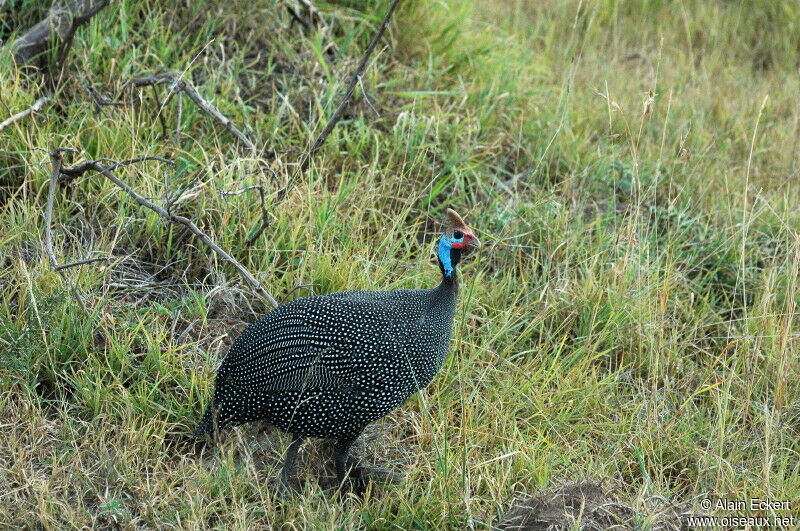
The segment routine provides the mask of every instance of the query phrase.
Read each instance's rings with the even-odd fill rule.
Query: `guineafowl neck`
[[[457,272],[454,270],[450,276],[442,275],[442,281],[439,287],[443,292],[451,292],[455,295],[457,293],[459,284]]]
[[[441,283],[434,291],[434,302],[439,305],[444,306],[455,306],[455,301],[458,290],[458,275],[454,270],[449,277],[444,275],[443,274]]]
[[[419,381],[420,387],[424,387],[430,382],[441,367],[448,353],[456,307],[456,297],[458,289],[458,280],[456,272],[452,271],[449,276],[444,275],[439,286],[430,291],[430,305],[426,312],[426,324],[435,332],[432,337],[433,359],[426,357],[419,367],[415,367]]]

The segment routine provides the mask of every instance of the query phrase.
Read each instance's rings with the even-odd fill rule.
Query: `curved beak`
[[[475,248],[479,248],[481,244],[477,236],[473,235],[471,239],[468,244],[468,247]]]

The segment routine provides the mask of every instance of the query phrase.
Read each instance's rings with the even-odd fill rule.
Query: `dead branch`
[[[240,195],[252,190],[257,190],[259,193],[261,202],[262,218],[261,225],[252,236],[248,238],[246,245],[252,245],[260,236],[269,225],[269,215],[266,206],[266,202],[264,186],[260,184],[255,184],[239,190],[230,192],[228,191],[220,191],[221,197],[230,197]]]
[[[182,122],[183,100],[183,93],[179,93],[177,101],[177,108],[176,129],[175,133],[174,142],[176,145],[180,145],[181,126]]]
[[[156,86],[169,84],[167,95],[159,106],[164,107],[174,95],[178,95],[178,115],[175,136],[176,143],[179,139],[182,109],[182,95],[186,94],[201,110],[208,114],[235,136],[242,143],[255,154],[259,155],[255,144],[240,130],[215,106],[210,102],[204,99],[189,82],[181,79],[180,74],[175,72],[167,72],[146,76],[138,77],[131,80],[125,85],[129,88],[138,87],[152,87],[155,91]],[[105,97],[90,86],[85,86],[86,90],[91,95],[96,107],[108,105],[128,105],[135,100],[129,92],[127,100],[114,101]],[[265,195],[263,187],[258,190],[261,195],[262,211],[262,222],[259,228],[247,241],[246,245],[252,245],[268,226],[269,219],[265,204]],[[157,112],[165,135],[167,135],[166,125],[162,112]],[[260,153],[261,157],[272,156],[281,151],[266,150]],[[87,168],[77,166],[73,169],[75,174],[83,174]],[[170,207],[178,198],[169,201],[165,210],[169,211]],[[137,162],[142,159],[136,159],[125,163]],[[70,173],[69,178],[77,176]],[[91,161],[81,164],[92,164]],[[234,193],[230,195],[239,195]]]
[[[333,115],[317,138],[307,154],[309,156],[319,149],[324,143],[331,132],[341,119],[344,111],[352,96],[355,87],[363,73],[372,54],[386,29],[397,6],[400,0],[393,0],[385,17],[381,25],[368,46],[355,71],[351,76],[345,93],[336,110]],[[303,170],[307,169],[307,161],[306,166]]]
[[[42,97],[37,100],[31,107],[13,115],[1,123],[0,124],[0,131],[13,123],[39,111],[44,104],[50,101],[50,97]]]
[[[323,145],[327,138],[341,119],[345,110],[351,99],[356,85],[365,71],[367,64],[378,43],[383,35],[389,23],[400,0],[393,0],[381,24],[373,37],[359,63],[349,80],[345,93],[334,113],[309,149],[304,155],[298,167],[285,187],[278,192],[276,201],[282,200],[299,176],[305,173],[310,165],[311,157]]]
[[[109,259],[105,257],[98,257],[94,258],[86,259],[59,265],[55,268],[58,271],[67,269],[73,267],[92,263],[101,262],[107,262]]]
[[[288,2],[286,6],[288,12],[294,21],[298,22],[307,32],[313,28],[321,28],[324,33],[326,42],[323,51],[324,53],[333,55],[338,53],[338,48],[335,42],[331,37],[331,32],[329,27],[325,22],[321,14],[314,4],[309,0],[296,0],[299,7],[299,13]]]
[[[175,72],[167,72],[154,75],[135,78],[129,82],[130,86],[137,87],[153,86],[170,83],[170,87],[167,96],[160,106],[164,107],[174,94],[183,92],[204,112],[212,117],[238,139],[243,145],[254,153],[258,152],[255,144],[224,115],[217,107],[207,100],[202,97],[190,83],[180,78],[180,74]]]
[[[123,166],[122,162],[106,166],[99,161],[85,161],[75,166],[63,168],[59,167],[60,172],[70,176],[76,176],[87,171],[94,171],[99,172],[127,193],[139,204],[155,212],[172,223],[183,225],[218,255],[233,266],[260,296],[266,300],[274,307],[278,306],[277,302],[248,270],[229,254],[221,248],[205,233],[201,230],[188,218],[174,214],[167,209],[155,204],[135,191],[127,184],[112,174],[111,168]],[[139,160],[150,159],[142,156]]]
[[[59,150],[55,150],[50,153],[52,167],[48,193],[48,197],[45,215],[45,246],[51,266],[58,271],[58,265],[53,249],[53,242],[51,226],[52,220],[52,212],[56,185],[59,178],[62,165],[62,157]]]
[[[324,20],[314,4],[309,0],[298,0],[302,10],[306,15],[313,25],[324,25]]]
[[[311,29],[309,23],[301,17],[293,7],[289,5],[286,6],[288,12],[292,18],[294,20],[301,24],[305,30]]]
[[[111,0],[76,0],[66,6],[59,2],[55,3],[45,18],[30,29],[15,41],[12,45],[12,54],[18,64],[29,64],[47,50],[52,33],[59,38],[62,56],[70,44],[77,29],[88,21],[101,10],[109,4]]]
[[[349,79],[345,92],[334,113],[308,150],[304,152],[299,165],[284,187],[277,192],[276,203],[284,199],[296,180],[308,170],[312,155],[320,149],[342,117],[347,106],[352,98],[356,85],[360,84],[369,105],[379,117],[379,114],[372,104],[363,88],[362,77],[370,58],[387,28],[400,0],[393,0],[383,20]],[[160,105],[162,109],[175,94],[186,94],[200,109],[213,118],[239,140],[242,144],[256,155],[267,156],[282,152],[277,150],[265,150],[260,153],[253,142],[240,130],[214,105],[202,97],[189,82],[181,79],[181,74],[174,72],[165,72],[148,76],[137,77],[128,82],[128,87],[143,87],[169,84],[167,95]],[[268,218],[263,187],[258,185],[239,192],[255,189],[259,190],[262,203],[262,224],[253,236],[248,238],[247,245],[252,244],[268,226]],[[322,19],[313,4],[307,0],[300,0],[301,5],[311,14],[311,19]],[[90,90],[96,105],[108,105],[107,101],[101,100]],[[176,140],[179,135],[181,107],[179,105],[179,120],[176,131]],[[162,125],[166,135],[166,128],[162,121]],[[270,296],[269,301],[274,304],[274,300]],[[228,193],[228,195],[238,195],[238,193]]]
[[[62,167],[60,181],[68,183],[76,178],[93,169],[92,165],[96,162],[113,162],[107,168],[111,170],[137,163],[147,161],[157,161],[168,164],[172,164],[172,160],[157,156],[144,156],[120,161],[116,161],[112,159],[99,159],[96,161],[89,161],[83,162],[71,167]]]
[[[127,105],[127,102],[121,101],[114,101],[105,96],[91,86],[91,85],[87,85],[83,87],[89,94],[92,98],[94,104],[97,112],[102,106],[123,106]]]
[[[78,304],[87,315],[91,315],[83,300],[80,296],[76,288],[69,280],[63,270],[78,264],[78,263],[60,265],[55,257],[53,246],[52,223],[52,213],[56,186],[60,175],[60,171],[62,167],[62,159],[61,152],[66,149],[56,149],[50,152],[52,167],[51,176],[49,184],[48,195],[45,217],[45,247],[50,263],[53,268],[61,277],[65,285],[68,286]]]
[[[308,290],[313,296],[314,292],[314,288],[319,286],[319,284],[312,283],[308,284],[300,284],[292,288],[283,298],[281,303],[284,304],[288,301],[289,297],[295,292],[304,289]]]

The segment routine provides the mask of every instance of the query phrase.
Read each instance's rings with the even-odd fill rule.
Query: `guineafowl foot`
[[[356,496],[361,497],[366,491],[370,481],[368,476],[364,472],[362,468],[358,467],[351,463],[348,469],[347,476],[343,479],[339,479],[339,489],[342,494],[349,493],[355,494]]]
[[[356,437],[349,439],[338,439],[334,447],[337,478],[340,490],[354,493],[360,496],[366,489],[369,480],[362,472],[361,468],[357,467],[349,457],[349,450]]]

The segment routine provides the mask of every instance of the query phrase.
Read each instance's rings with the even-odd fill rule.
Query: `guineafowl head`
[[[442,236],[439,242],[437,252],[437,256],[443,275],[447,278],[452,278],[456,267],[461,258],[462,252],[469,249],[478,247],[480,243],[474,233],[465,223],[458,213],[448,207],[447,212],[447,229]]]

